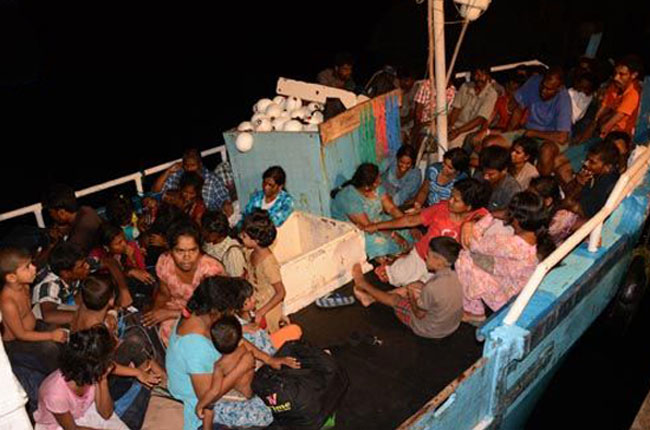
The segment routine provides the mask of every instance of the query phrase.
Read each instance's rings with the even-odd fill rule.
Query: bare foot
[[[357,286],[356,286],[354,287],[353,288],[353,292],[358,301],[365,307],[367,307],[371,304],[375,302],[375,299],[367,293]]]
[[[355,284],[358,285],[363,281],[363,274],[360,263],[356,263],[352,268],[352,276]]]

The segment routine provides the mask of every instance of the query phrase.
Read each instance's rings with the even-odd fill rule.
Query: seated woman
[[[201,281],[207,277],[225,273],[223,267],[216,259],[202,253],[200,246],[200,230],[193,222],[181,220],[170,227],[168,234],[168,240],[170,251],[160,256],[156,266],[156,272],[160,282],[159,288],[154,298],[154,305],[152,310],[144,315],[143,322],[146,326],[152,326],[160,324],[160,336],[163,343],[167,345],[174,321],[179,317],[187,302]]]
[[[201,176],[194,172],[185,172],[181,177],[179,187],[183,211],[191,217],[193,221],[200,225],[201,225],[201,219],[206,210],[206,208],[201,193],[204,181]]]
[[[537,154],[538,143],[533,138],[521,137],[514,141],[510,153],[511,158],[510,173],[520,185],[522,190],[528,189],[531,179],[538,177],[539,173],[534,165]]]
[[[419,169],[415,167],[417,155],[415,149],[409,145],[404,145],[397,151],[395,160],[392,160],[387,169],[382,175],[382,180],[384,187],[393,200],[396,205],[400,207],[411,203],[416,196],[421,184],[421,173]]]
[[[403,213],[397,207],[381,185],[381,180],[378,167],[371,163],[363,163],[357,169],[351,180],[344,183],[338,188],[332,191],[333,198],[331,212],[333,218],[344,221],[351,221],[361,229],[369,224],[402,217]],[[369,259],[390,256],[406,251],[409,246],[405,238],[396,232],[388,233],[379,232],[375,233],[365,233],[366,252]]]
[[[494,311],[498,310],[522,289],[537,266],[538,262],[555,249],[549,236],[545,232],[548,225],[548,212],[544,210],[543,199],[535,193],[526,191],[515,194],[508,207],[506,218],[512,229],[504,229],[503,222],[488,214],[476,223],[466,223],[463,229],[462,241],[465,249],[461,251],[455,267],[464,293],[463,307],[465,312],[463,319],[467,322],[479,322],[485,319],[485,304]],[[544,255],[538,255],[538,250],[544,250]]]
[[[106,327],[102,326],[95,327],[72,334],[64,349],[59,369],[49,375],[43,382],[39,390],[38,408],[34,415],[35,430],[101,429],[128,430],[127,426],[117,417],[109,390],[108,378],[113,366],[111,357],[114,346],[114,341]]]
[[[549,213],[550,221],[548,232],[555,245],[558,246],[572,233],[574,225],[578,219],[578,215],[565,209],[560,209],[561,200],[560,187],[556,178],[552,176],[545,176],[531,179],[528,190],[542,197],[545,208]]]
[[[430,206],[450,198],[453,186],[458,181],[467,177],[467,171],[469,167],[469,157],[465,151],[459,148],[455,148],[448,151],[444,154],[442,163],[436,163],[428,167],[422,184],[415,199],[414,207],[418,208]]]
[[[254,209],[263,209],[267,210],[274,224],[278,227],[282,225],[294,210],[294,201],[290,194],[285,190],[286,178],[286,172],[279,166],[271,166],[263,174],[262,190],[254,193],[250,198],[246,206],[242,215],[242,219],[247,215],[253,212]]]
[[[232,313],[238,305],[237,289],[232,285],[236,278],[213,276],[202,281],[187,304],[187,316],[174,325],[171,335],[166,357],[166,368],[168,373],[170,393],[177,399],[182,401],[184,406],[184,430],[197,430],[202,424],[195,410],[199,399],[210,389],[214,364],[221,357],[211,342],[210,327],[223,316]],[[213,410],[204,410],[205,415],[213,415],[212,421],[217,424],[240,427],[267,426],[272,422],[272,412],[259,397],[255,396],[245,401],[216,401]],[[275,368],[285,365],[295,368],[299,366],[295,359],[285,357],[281,358],[273,358],[244,341],[255,358]],[[248,369],[235,369],[223,378],[221,396],[231,390]]]

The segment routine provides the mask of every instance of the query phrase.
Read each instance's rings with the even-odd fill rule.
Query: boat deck
[[[292,320],[303,327],[304,339],[319,347],[329,348],[348,373],[350,380],[350,386],[336,414],[336,429],[371,430],[394,429],[419,409],[449,383],[481,357],[483,345],[475,340],[475,327],[463,323],[453,335],[441,340],[426,339],[416,336],[405,326],[398,321],[390,308],[377,304],[364,308],[358,303],[351,306],[332,309],[319,309],[314,304],[291,316]],[[382,344],[371,345],[368,341],[375,336]],[[368,277],[375,285],[380,285],[372,273]],[[338,290],[351,293],[351,284]],[[383,288],[390,288],[384,283]]]

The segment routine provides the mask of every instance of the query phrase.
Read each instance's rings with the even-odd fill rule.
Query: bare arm
[[[417,304],[417,299],[416,299],[412,289],[408,288],[407,287],[407,292],[410,306],[412,311],[414,315],[417,319],[423,319],[426,315],[426,311],[420,308]]]
[[[41,302],[40,306],[43,319],[46,323],[50,323],[58,325],[63,325],[71,323],[75,312],[70,311],[58,310],[58,304],[51,302]]]
[[[414,200],[414,206],[418,207],[419,205],[419,208],[423,207],[426,201],[428,195],[429,189],[429,180],[425,179],[424,179],[416,196]]]
[[[277,305],[281,303],[284,299],[286,295],[285,287],[281,281],[272,284],[275,292],[271,299],[256,312],[256,322],[259,322],[258,318],[262,317],[271,310]]]
[[[616,112],[602,125],[600,129],[601,131],[601,137],[603,137],[610,132],[617,123],[629,115],[620,112]]]
[[[88,427],[82,426],[78,426],[75,422],[73,417],[70,412],[66,412],[62,414],[53,413],[54,416],[59,425],[65,430],[97,430],[99,429]]]
[[[96,385],[95,392],[95,403],[97,411],[105,420],[109,420],[114,411],[113,401],[110,395],[108,381],[108,373],[102,377]]]
[[[2,312],[4,326],[14,335],[17,340],[32,342],[45,341],[65,342],[66,338],[66,332],[60,329],[57,329],[51,332],[39,332],[32,330],[28,330],[24,327],[22,319],[20,316],[18,308],[15,302],[6,299],[1,302],[0,309]]]
[[[163,189],[165,183],[170,176],[177,171],[179,171],[182,167],[181,162],[176,163],[166,170],[158,177],[152,187],[152,191],[157,193]]]
[[[384,211],[393,217],[394,219],[399,218],[404,216],[403,212],[395,205],[392,199],[388,194],[384,194],[381,201]]]
[[[161,280],[157,293],[156,293],[152,310],[144,314],[143,319],[143,324],[146,326],[152,326],[169,319],[173,319],[178,317],[182,314],[180,310],[172,309],[168,309],[166,306],[171,296],[167,284]]]
[[[517,103],[517,105],[514,110],[511,117],[507,127],[505,131],[510,131],[518,129],[522,118],[524,113],[524,109]]]
[[[127,285],[127,281],[116,260],[112,258],[102,258],[100,262],[102,266],[108,270],[112,278],[115,282],[118,288],[119,294],[119,300],[118,307],[127,307],[133,303],[133,300]]]
[[[362,213],[358,214],[347,214],[347,215],[351,222],[352,222],[358,227],[364,227],[370,224],[371,224],[371,222],[368,217],[365,213]]]
[[[482,129],[486,128],[487,124],[487,120],[480,116],[478,116],[464,125],[460,127],[454,129],[455,133],[458,134],[473,130],[477,128]]]
[[[369,225],[369,230],[385,230],[406,228],[419,226],[424,223],[421,216],[418,212],[418,214],[414,214],[406,215],[400,218],[395,219],[372,224]]]
[[[453,106],[449,115],[448,125],[450,129],[452,129],[458,118],[460,114],[460,109],[454,107]]]

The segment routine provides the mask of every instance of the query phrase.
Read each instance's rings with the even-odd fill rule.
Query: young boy
[[[67,331],[60,328],[50,331],[46,331],[46,324],[40,323],[37,330],[37,321],[31,309],[30,294],[29,288],[35,277],[36,271],[30,255],[25,251],[14,248],[2,248],[0,252],[0,278],[4,284],[0,293],[0,306],[4,319],[4,329],[3,338],[8,356],[12,363],[20,362],[27,358],[36,360],[39,369],[43,368],[52,371],[57,368],[61,344],[67,342]]]
[[[203,250],[209,255],[220,261],[224,266],[227,275],[234,277],[246,277],[246,258],[244,254],[243,246],[236,240],[229,236],[230,228],[228,219],[222,211],[212,211],[204,214],[202,220]]]
[[[567,195],[562,205],[566,209],[575,213],[580,217],[574,228],[575,230],[587,220],[595,215],[604,206],[620,175],[618,168],[620,153],[615,144],[609,141],[601,141],[590,148],[583,166],[567,189]]]
[[[462,288],[454,269],[454,264],[458,257],[461,247],[459,243],[450,237],[436,237],[429,242],[429,250],[427,255],[426,266],[433,276],[424,284],[417,282],[407,287],[407,298],[394,292],[385,292],[369,284],[363,276],[360,265],[356,264],[353,268],[353,275],[355,286],[355,292],[358,296],[367,295],[380,303],[393,308],[396,315],[400,321],[410,327],[416,335],[428,338],[443,338],[453,333],[459,327],[463,314],[463,295]],[[421,289],[418,297],[417,291]]]
[[[494,214],[504,211],[507,207],[512,197],[517,193],[521,191],[521,187],[514,177],[509,173],[509,169],[511,158],[509,150],[499,146],[488,146],[481,151],[479,158],[479,164],[482,176],[490,185],[492,189],[492,193],[488,204],[487,209]]]
[[[488,185],[475,179],[464,179],[455,183],[449,200],[440,202],[415,214],[407,215],[397,219],[368,225],[364,230],[371,232],[388,229],[412,227],[423,225],[427,227],[426,233],[409,254],[396,260],[393,264],[388,266],[384,265],[378,267],[375,271],[381,280],[397,287],[404,286],[416,281],[426,281],[430,276],[425,263],[427,258],[430,240],[435,237],[442,236],[448,236],[460,241],[460,233],[462,226],[465,222],[479,218],[488,213],[484,208],[487,204],[491,192]]]

